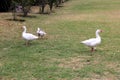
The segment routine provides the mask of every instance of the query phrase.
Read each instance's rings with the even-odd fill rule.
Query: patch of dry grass
[[[80,69],[84,67],[85,66],[86,66],[90,64],[90,60],[88,58],[91,56],[85,57],[87,56],[81,56],[77,57],[72,57],[67,60],[66,59],[62,60],[60,60],[60,62],[59,67],[66,68],[70,68],[74,70],[76,69]]]

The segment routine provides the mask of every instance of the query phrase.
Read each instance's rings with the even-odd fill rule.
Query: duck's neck
[[[96,38],[102,39],[101,38],[98,32],[96,32]]]
[[[25,27],[23,33],[26,33],[26,29]]]

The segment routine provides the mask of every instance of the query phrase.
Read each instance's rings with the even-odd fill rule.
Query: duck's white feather
[[[33,40],[38,38],[38,37],[32,34],[28,33],[23,33],[22,35],[24,39],[29,40]]]
[[[85,45],[90,47],[94,47],[101,43],[101,38],[99,34],[101,31],[102,30],[97,30],[96,33],[96,38],[92,38],[87,40],[82,41],[81,43],[85,44]]]
[[[80,42],[90,47],[92,47],[96,46],[101,43],[101,40],[97,38],[93,38]]]
[[[43,31],[39,28],[38,27],[37,34],[42,37],[47,34],[46,33],[46,32]]]
[[[26,30],[26,26],[23,26],[24,31],[22,33],[22,37],[26,40],[31,40],[38,39],[38,36],[34,35],[30,33],[27,33]]]

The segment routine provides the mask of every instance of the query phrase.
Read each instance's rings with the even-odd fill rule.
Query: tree
[[[56,3],[56,7],[59,7],[60,3],[61,5],[62,0],[56,0],[55,5]]]
[[[13,20],[16,20],[16,8],[17,2],[16,2],[12,0],[12,2],[11,7],[13,16]]]
[[[31,6],[34,2],[34,0],[12,0],[12,2],[14,9],[12,10],[15,10],[16,6],[22,6],[23,15],[24,17],[27,16]]]
[[[40,9],[41,12],[39,13],[42,13],[43,15],[45,7],[48,2],[48,0],[36,0],[37,4],[39,5]]]
[[[57,0],[48,0],[50,8],[50,11],[52,11],[53,5],[56,1]]]
[[[24,17],[28,15],[28,13],[30,10],[31,5],[34,3],[34,0],[21,0],[21,4],[24,15],[23,14]]]

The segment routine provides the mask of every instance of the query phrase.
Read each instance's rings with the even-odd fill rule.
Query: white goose
[[[81,43],[85,44],[86,46],[91,47],[91,51],[92,53],[95,49],[95,47],[101,43],[101,38],[99,34],[99,33],[103,31],[99,29],[97,29],[96,32],[96,38],[92,38],[87,40],[82,41]]]
[[[37,33],[39,37],[43,38],[46,34],[47,33],[43,31],[39,28],[38,27]]]
[[[22,33],[23,40],[24,38],[26,41],[26,45],[30,44],[29,43],[29,41],[33,40],[38,39],[38,36],[36,36],[30,33],[26,33],[26,29],[27,31],[26,26],[22,26],[22,27],[24,30]]]

